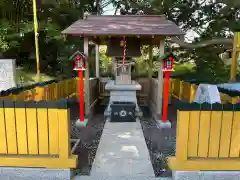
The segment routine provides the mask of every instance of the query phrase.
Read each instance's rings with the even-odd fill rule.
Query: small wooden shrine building
[[[153,46],[158,46],[159,50],[160,56],[164,56],[165,39],[166,37],[177,36],[183,36],[184,34],[176,24],[171,21],[167,20],[164,15],[157,16],[149,15],[123,15],[103,16],[99,16],[91,15],[77,21],[63,31],[63,34],[84,38],[84,54],[88,56],[88,49],[89,41],[95,42],[97,48],[100,45],[106,45],[109,38],[118,37],[132,37],[139,38],[142,45],[149,45],[150,49],[149,54],[149,59],[148,63],[149,67],[149,78],[151,81],[152,75],[152,50]],[[161,65],[158,77],[158,87],[157,104],[154,113],[161,114],[162,104],[162,93],[163,75]],[[90,93],[86,93],[85,102],[85,107],[86,115],[90,115]],[[85,92],[89,92],[89,68],[87,68],[85,74]],[[96,76],[99,77],[99,61],[98,48],[96,50]]]

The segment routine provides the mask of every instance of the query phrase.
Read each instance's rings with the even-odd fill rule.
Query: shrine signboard
[[[12,87],[16,87],[16,73],[15,60],[13,59],[0,59],[0,91],[6,90],[12,88]]]

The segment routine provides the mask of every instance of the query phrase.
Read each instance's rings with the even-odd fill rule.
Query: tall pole
[[[163,100],[164,98],[163,106],[163,110],[162,123],[166,123],[167,119],[168,109],[168,101],[169,91],[168,93],[169,89],[169,83],[170,75],[170,71],[166,71],[165,73],[165,77],[164,90],[164,96]]]
[[[158,93],[157,100],[157,113],[161,118],[162,112],[162,104],[163,96],[162,98],[163,94],[163,72],[162,68],[163,66],[163,62],[160,62],[160,66],[159,69],[160,67],[158,74],[158,91],[157,95]],[[159,46],[160,54],[162,57],[165,53],[165,39],[162,39],[160,42],[160,48]]]
[[[40,67],[39,54],[39,50],[38,35],[38,24],[37,15],[36,0],[33,0],[33,8],[34,22],[34,26],[35,42],[35,46],[36,62],[37,78],[38,81],[40,81]]]
[[[233,47],[232,56],[231,74],[231,79],[229,80],[234,81],[236,81],[237,65],[238,53],[239,53],[238,50],[239,47],[240,49],[240,32],[235,32],[234,35]]]
[[[79,70],[78,72],[79,76],[79,104],[80,112],[79,110],[80,114],[80,119],[79,117],[80,121],[82,121],[83,123],[84,119],[84,92],[83,88],[84,90],[83,83],[83,70]]]
[[[149,53],[148,68],[148,74],[149,88],[149,98],[150,96],[148,104],[149,102],[149,104],[152,102],[150,102],[152,99],[152,93],[151,95],[152,91],[152,75],[153,69],[152,71],[153,66],[152,62],[153,56],[153,45],[151,45],[153,44],[149,45]]]
[[[100,73],[99,58],[100,60],[99,55],[99,44],[96,43],[95,48],[96,57],[95,58],[95,67],[96,69],[95,70],[96,74],[95,74],[98,79],[100,77]],[[101,0],[99,0],[98,4],[97,5],[97,15],[99,15],[100,11]]]
[[[89,116],[91,112],[90,111],[90,95],[89,91],[90,92],[89,71],[89,67],[88,63],[90,62],[86,61],[86,69],[84,74],[85,76],[83,77],[85,77],[84,81],[85,81],[84,87],[85,93],[85,98],[86,102],[85,100],[86,105],[85,108],[86,116]],[[86,57],[89,57],[88,50],[88,44],[89,42],[88,37],[84,37],[84,55],[85,53]]]

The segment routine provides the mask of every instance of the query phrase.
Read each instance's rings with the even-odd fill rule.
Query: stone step
[[[92,176],[76,176],[72,179],[75,180],[172,180],[172,178],[170,177],[152,177],[136,176],[128,176],[130,177],[122,176],[123,177],[119,176],[115,176],[117,177],[113,176],[109,177],[105,176],[94,176],[90,175]]]

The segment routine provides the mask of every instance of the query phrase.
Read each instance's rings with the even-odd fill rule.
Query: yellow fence
[[[177,99],[186,101],[191,102],[193,102],[194,98],[195,97],[198,86],[199,85],[188,83],[190,82],[185,82],[178,79],[171,79],[171,85],[172,87],[171,92],[173,97]],[[240,97],[232,97],[226,94],[222,93],[220,93],[220,96],[222,104],[232,103],[234,104],[240,102]]]
[[[32,101],[27,102],[13,101],[0,101],[0,166],[36,167],[55,168],[76,168],[77,156],[71,155],[70,151],[69,132],[70,127],[69,112],[66,101],[47,102],[45,101],[36,102]]]
[[[203,170],[240,170],[240,147],[239,143],[240,135],[240,108],[232,105],[224,105],[218,104],[200,109],[199,105],[186,103],[189,105],[183,105],[183,108],[179,108],[178,112],[177,129],[176,156],[169,158],[169,167],[173,170],[184,170],[188,171]]]
[[[75,78],[71,78],[73,79],[69,79],[65,80],[55,83],[56,82],[42,86],[38,86],[32,89],[23,91],[17,94],[13,94],[13,93],[7,96],[4,96],[0,97],[0,100],[14,100],[14,101],[18,100],[22,100],[26,101],[30,100],[39,101],[44,100],[49,101],[54,100],[58,100],[62,98],[68,98],[75,95],[76,93],[76,83],[77,83]]]

